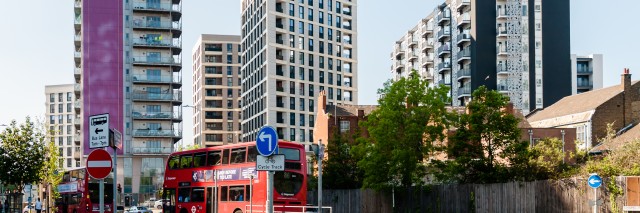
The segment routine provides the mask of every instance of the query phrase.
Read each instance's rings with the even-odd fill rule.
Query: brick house
[[[315,141],[322,141],[326,148],[328,141],[332,139],[335,131],[340,131],[340,133],[345,134],[346,138],[351,142],[353,142],[353,137],[359,129],[362,136],[368,136],[368,132],[359,126],[360,121],[366,120],[366,116],[378,107],[374,105],[327,105],[326,96],[325,91],[320,91],[317,102],[317,113],[314,128],[313,137]]]
[[[627,126],[635,124],[640,116],[640,84],[636,81],[632,82],[630,72],[626,68],[621,76],[621,83],[622,84],[566,97],[552,105],[544,109],[530,113],[527,118],[532,127],[539,128],[576,128],[576,139],[584,143],[580,148],[590,148],[596,146],[598,139],[606,135],[607,124],[612,123],[615,131],[622,129]]]

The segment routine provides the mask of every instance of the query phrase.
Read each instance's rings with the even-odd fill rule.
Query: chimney
[[[625,126],[632,122],[632,107],[633,97],[634,91],[631,90],[631,75],[629,71],[629,68],[624,68],[623,74],[621,76],[621,86],[623,90],[623,117],[624,115],[623,122],[623,126]]]
[[[358,118],[363,118],[365,113],[364,114],[364,109],[358,109],[357,114]]]
[[[327,103],[326,98],[326,94],[324,90],[321,90],[319,94],[317,104],[318,102],[318,110],[326,111],[326,107]]]

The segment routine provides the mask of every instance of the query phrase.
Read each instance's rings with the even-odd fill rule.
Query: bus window
[[[221,151],[212,151],[208,153],[207,164],[208,166],[219,165],[221,164]]]
[[[78,178],[78,170],[72,170],[74,171],[70,171],[70,181],[76,181]]]
[[[178,169],[179,167],[180,160],[180,156],[172,156],[169,160],[169,169]]]
[[[280,171],[274,173],[274,187],[276,192],[284,196],[293,196],[299,192],[303,185],[304,177],[300,174],[292,172]]]
[[[70,174],[69,172],[65,172],[63,175],[62,182],[69,182],[70,180]]]
[[[205,166],[206,154],[205,152],[200,152],[202,153],[195,153],[193,157],[193,167],[196,167]]]
[[[222,186],[221,188],[220,201],[227,201],[228,196],[227,192],[228,190],[227,186]]]
[[[300,159],[300,152],[298,149],[284,148],[280,148],[279,150],[279,154],[284,154],[286,160],[292,160],[299,161]]]
[[[232,149],[231,154],[232,164],[237,163],[243,163],[245,162],[246,152],[246,148],[244,147],[242,148],[240,148]]]
[[[222,164],[229,164],[229,149],[225,149],[224,151],[223,149],[223,153]]]
[[[82,170],[78,170],[78,177],[76,177],[80,180],[84,180],[85,178],[85,171],[83,168]]]
[[[204,188],[192,188],[191,197],[191,202],[204,202]]]
[[[181,156],[180,168],[182,169],[185,168],[190,168],[192,164],[192,159],[194,158],[190,155],[192,154],[186,154]]]
[[[190,188],[180,188],[178,192],[178,202],[181,203],[187,202],[191,202],[190,197]]]
[[[248,156],[247,161],[250,162],[256,162],[257,156],[257,151],[255,146],[250,146],[248,149]]]
[[[251,199],[251,187],[250,185],[246,185],[245,188],[246,188],[246,192],[245,201],[250,201]]]
[[[229,189],[229,197],[231,201],[244,201],[244,186],[230,186]]]

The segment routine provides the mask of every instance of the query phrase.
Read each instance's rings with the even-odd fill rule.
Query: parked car
[[[125,209],[124,206],[117,206],[116,213],[125,213]]]
[[[145,201],[142,205],[142,206],[147,207],[152,207],[156,206],[154,204],[156,200],[155,198],[150,198],[149,200]]]
[[[31,213],[34,213],[35,211],[34,207],[32,206],[34,205],[28,205],[23,208],[23,213],[30,213],[30,209],[31,211]]]
[[[155,201],[154,206],[155,207],[158,209],[162,209],[163,207],[163,203],[167,201],[168,200],[161,200],[163,199]]]
[[[131,206],[127,212],[130,213],[153,213],[152,211],[145,207],[141,206],[132,206],[132,208]]]

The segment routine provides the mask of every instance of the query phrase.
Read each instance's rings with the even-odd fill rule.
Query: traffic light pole
[[[113,186],[112,184],[113,192],[113,200],[112,209],[113,207],[112,213],[116,213],[117,211],[117,148],[118,147],[114,146],[112,147],[114,152],[113,157],[113,176],[114,174],[113,181]]]

